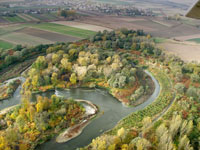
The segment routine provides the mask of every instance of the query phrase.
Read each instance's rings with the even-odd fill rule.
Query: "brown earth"
[[[192,39],[200,38],[200,34],[192,34],[194,35],[182,36],[175,37],[175,39],[184,41]]]
[[[200,34],[200,29],[195,26],[190,25],[183,23],[180,21],[171,20],[167,20],[161,17],[134,17],[130,17],[112,16],[92,16],[88,17],[84,17],[77,21],[78,22],[100,26],[113,29],[127,28],[136,30],[141,29],[153,35],[154,36],[168,38],[173,38],[181,36],[187,36],[195,34]]]
[[[200,44],[198,44],[191,42],[179,42],[171,41],[167,41],[167,42],[159,44],[158,43],[159,47],[160,47],[164,48],[167,53],[169,53],[174,54],[178,56],[182,59],[187,62],[192,61],[196,61],[200,63]]]

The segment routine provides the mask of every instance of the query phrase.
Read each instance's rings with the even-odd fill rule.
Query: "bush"
[[[197,89],[194,87],[192,86],[188,88],[187,93],[186,91],[187,96],[191,97],[196,98],[198,97],[197,93]]]
[[[180,93],[183,94],[185,92],[185,88],[184,84],[180,83],[178,83],[175,85],[175,89]]]
[[[196,74],[192,74],[191,77],[192,82],[200,82],[200,76]]]

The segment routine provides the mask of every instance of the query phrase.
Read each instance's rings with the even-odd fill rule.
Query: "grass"
[[[81,29],[67,26],[63,25],[61,25],[53,23],[43,23],[39,24],[26,24],[25,26],[31,27],[43,30],[51,31],[52,32],[56,32],[62,34],[68,35],[80,38],[87,38],[95,34],[96,32],[88,30]]]
[[[0,50],[1,48],[4,49],[11,49],[14,45],[11,43],[1,40],[0,41]]]
[[[192,41],[198,43],[200,43],[200,38],[196,38],[192,39],[188,40],[188,41]]]

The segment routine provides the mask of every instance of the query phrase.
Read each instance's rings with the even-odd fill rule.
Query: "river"
[[[53,94],[54,94],[68,98],[70,97],[76,99],[82,99],[90,101],[95,104],[99,107],[100,111],[99,115],[94,119],[91,122],[83,131],[82,134],[75,138],[65,143],[56,143],[55,138],[54,138],[47,142],[37,147],[37,150],[75,150],[76,148],[83,147],[89,144],[92,140],[100,135],[104,132],[112,128],[122,119],[131,113],[143,109],[154,101],[158,96],[160,92],[160,86],[157,80],[147,71],[145,71],[152,79],[155,85],[155,89],[153,94],[149,97],[149,99],[142,104],[135,107],[127,107],[122,105],[122,103],[112,96],[105,90],[100,89],[96,90],[91,90],[76,88],[78,89],[64,90],[59,90],[48,92],[46,92],[40,95],[47,96],[49,96]],[[16,91],[13,98],[1,102],[0,107],[0,111],[4,108],[12,106],[20,103],[20,86]]]

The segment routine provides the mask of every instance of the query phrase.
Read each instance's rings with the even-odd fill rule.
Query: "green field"
[[[164,38],[154,37],[156,38],[153,38],[155,43],[162,43],[166,41],[166,39]]]
[[[25,22],[27,21],[22,18],[18,16],[13,16],[15,17],[2,17],[9,22],[14,23],[21,22]]]
[[[0,40],[0,49],[9,49],[13,47],[14,45],[8,42]]]
[[[188,41],[192,41],[198,43],[200,43],[200,38],[196,38],[192,39],[188,40]]]
[[[50,31],[55,32],[62,34],[68,35],[80,38],[88,38],[90,36],[95,34],[96,32],[88,30],[81,29],[67,26],[63,25],[61,25],[53,23],[43,23],[39,24],[27,24],[24,26],[36,28],[38,29]]]

